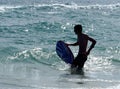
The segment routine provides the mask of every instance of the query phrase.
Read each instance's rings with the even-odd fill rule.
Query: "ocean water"
[[[120,65],[120,0],[72,0],[74,1],[68,0],[0,0],[0,89],[120,89],[120,69],[119,71]],[[97,43],[95,47],[89,56],[84,69],[84,75],[71,75],[69,71],[69,65],[64,63],[57,55],[55,51],[56,41],[61,40],[72,43],[76,41],[76,36],[74,33],[73,28],[75,24],[83,24],[83,32],[96,39]],[[79,47],[70,47],[75,57]]]

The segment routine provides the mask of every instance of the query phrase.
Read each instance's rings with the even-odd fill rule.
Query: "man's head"
[[[82,26],[79,24],[74,26],[74,30],[75,34],[81,34],[82,32]]]

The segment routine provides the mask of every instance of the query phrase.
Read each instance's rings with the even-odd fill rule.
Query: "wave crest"
[[[23,51],[16,54],[14,55],[16,56],[10,56],[6,59],[13,61],[14,62],[24,62],[35,63],[37,63],[35,62],[40,63],[48,65],[51,65],[58,60],[56,60],[57,58],[58,57],[54,55],[57,53],[53,52],[47,52],[46,49],[38,48],[33,48],[35,49],[27,50]]]
[[[0,6],[0,12],[5,12],[6,10],[13,9],[20,9],[25,8],[23,9],[27,8],[31,8],[29,9],[33,8],[35,9],[36,8],[45,8],[58,9],[62,8],[75,9],[116,9],[120,8],[120,3],[114,4],[102,5],[98,4],[92,5],[79,5],[75,3],[70,4],[66,3],[68,4],[44,4],[30,5],[25,5],[27,6],[23,5],[25,6],[20,5],[16,6]]]

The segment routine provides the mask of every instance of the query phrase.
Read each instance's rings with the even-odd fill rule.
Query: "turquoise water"
[[[119,23],[120,25],[120,4],[119,0],[112,1],[104,0],[106,1],[97,0],[99,1],[93,0],[90,1],[88,0],[81,1],[79,0],[72,1],[68,0],[52,0],[48,1],[32,0],[23,0],[19,1],[11,0],[0,0],[0,89],[119,89],[120,87],[120,69],[119,71],[120,65],[120,29]],[[75,24],[83,24],[83,32],[96,39],[97,43],[95,47],[89,56],[84,69],[85,75],[71,75],[69,72],[69,66],[60,60],[55,51],[56,41],[61,40],[72,43],[76,41],[76,36],[74,33],[73,28]],[[71,47],[72,52],[76,56],[79,47]]]

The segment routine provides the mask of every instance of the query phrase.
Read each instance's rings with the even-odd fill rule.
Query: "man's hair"
[[[82,25],[79,24],[74,26],[74,31],[76,34],[81,33],[82,33]]]

